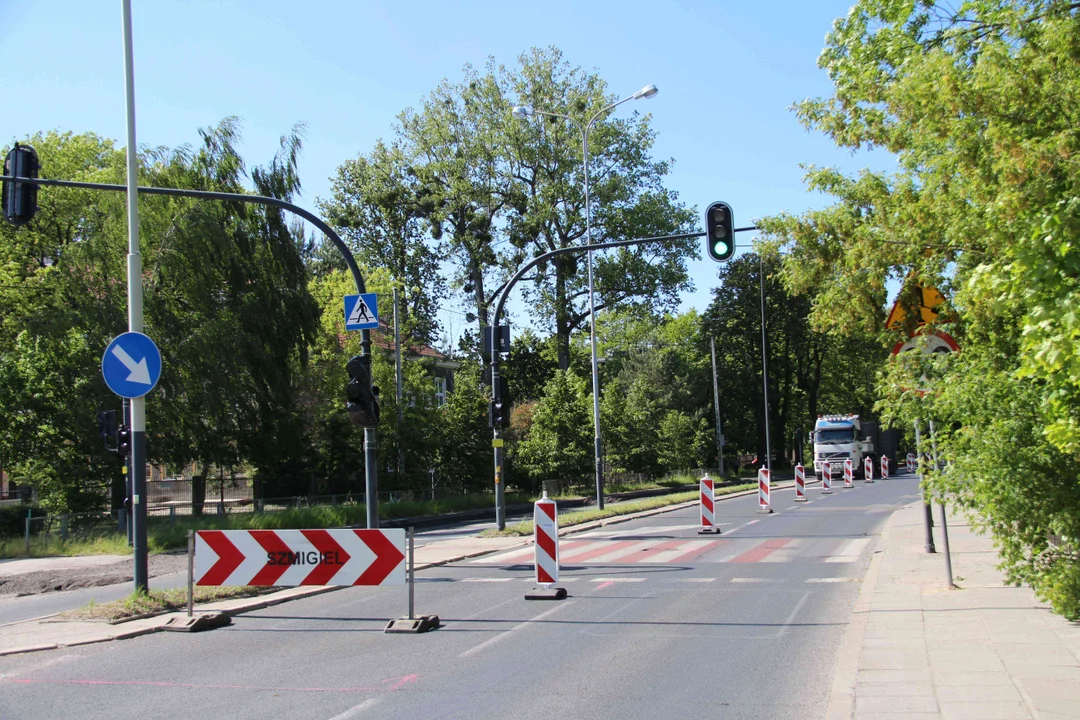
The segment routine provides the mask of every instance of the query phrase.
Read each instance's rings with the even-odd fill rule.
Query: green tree
[[[939,287],[951,301],[942,308],[938,323],[958,339],[963,351],[956,358],[921,358],[917,352],[891,363],[879,381],[884,415],[905,426],[934,417],[940,428],[939,448],[949,462],[930,478],[931,491],[947,493],[972,510],[1002,548],[1004,565],[1012,578],[1029,582],[1068,617],[1080,616],[1076,537],[1080,537],[1080,461],[1080,319],[1076,281],[1080,260],[1076,124],[1080,110],[1073,99],[1080,87],[1075,58],[1080,36],[1073,3],[1056,0],[989,1],[961,3],[864,0],[835,25],[819,61],[834,83],[834,95],[797,104],[800,120],[847,148],[881,147],[896,155],[898,170],[889,174],[864,171],[854,178],[831,169],[810,167],[808,187],[833,194],[836,204],[804,215],[771,217],[759,222],[785,250],[784,280],[793,292],[816,292],[812,319],[819,328],[872,332],[880,329],[888,277],[913,283],[901,295],[912,332],[916,317],[914,284]],[[924,375],[934,382],[932,395],[915,394]],[[990,446],[995,442],[1013,450],[1011,456]]]
[[[539,400],[533,413],[529,435],[519,444],[515,457],[516,466],[536,482],[550,480],[574,484],[580,482],[591,473],[593,462],[593,441],[591,429],[591,400],[585,380],[567,371],[557,371],[545,387],[545,395]]]

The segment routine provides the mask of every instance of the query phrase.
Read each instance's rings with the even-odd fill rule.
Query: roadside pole
[[[941,500],[940,505],[942,520],[942,536],[945,553],[945,561],[947,574],[948,586],[951,590],[956,587],[953,580],[953,575],[946,517],[947,511],[945,502]],[[934,421],[931,419],[929,422],[930,433],[935,471],[940,469],[936,444],[936,430]]]
[[[721,482],[725,476],[723,453],[724,442],[721,423],[721,418],[718,389],[718,382],[716,362],[715,342],[715,338],[710,338],[714,397],[714,404],[716,427],[716,439],[720,478]]]
[[[922,459],[920,427],[917,420],[914,425],[917,458],[916,459],[916,467],[918,474],[920,490],[923,496],[924,505],[925,549],[925,553],[935,553],[936,551],[932,530],[932,509],[923,484]]]
[[[129,241],[127,263],[129,332],[143,333],[142,266],[139,237],[138,192],[138,155],[136,137],[131,0],[122,0],[127,132],[127,208]],[[132,444],[130,458],[131,462],[134,581],[135,591],[144,593],[148,591],[148,566],[145,462],[146,456],[145,397],[130,399]]]

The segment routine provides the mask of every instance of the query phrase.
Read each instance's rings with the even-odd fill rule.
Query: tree
[[[424,342],[432,342],[438,328],[437,316],[438,304],[445,296],[445,287],[439,272],[439,258],[425,232],[423,191],[399,144],[388,146],[380,141],[370,153],[345,162],[338,169],[332,183],[333,199],[319,203],[329,223],[339,232],[360,260],[370,267],[386,268],[399,284],[403,314],[402,323],[409,327],[411,335]]]
[[[569,372],[560,370],[556,372],[545,388],[545,394],[536,405],[528,437],[518,445],[514,458],[516,466],[536,482],[548,480],[575,484],[591,473],[593,462],[593,446],[591,428],[591,397],[588,393],[585,380]]]
[[[819,61],[834,83],[834,95],[797,104],[800,120],[847,148],[882,147],[896,155],[899,169],[890,175],[865,171],[852,178],[830,169],[809,168],[808,186],[835,195],[835,205],[800,216],[779,216],[758,222],[785,251],[784,280],[791,291],[816,291],[812,319],[818,327],[871,331],[880,329],[887,277],[940,288],[949,299],[937,322],[959,340],[963,352],[953,358],[904,358],[891,362],[879,381],[883,414],[906,427],[934,416],[940,428],[939,447],[948,461],[945,470],[931,474],[930,489],[958,500],[994,533],[1010,578],[1028,582],[1066,616],[1080,618],[1080,585],[1075,538],[1080,537],[1080,495],[1074,482],[1080,470],[1080,317],[1075,279],[1080,262],[1080,203],[1076,201],[1079,174],[1073,160],[1078,151],[1075,52],[1080,36],[1073,3],[1058,0],[986,1],[960,4],[865,0],[835,25]],[[932,395],[918,396],[914,391],[925,374],[935,380]],[[914,291],[900,294],[914,330]],[[993,448],[994,442],[1016,449],[1010,456]],[[1037,479],[1018,492],[1017,478]]]

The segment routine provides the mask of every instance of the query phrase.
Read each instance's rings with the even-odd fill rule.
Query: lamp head
[[[525,106],[514,106],[511,113],[515,119],[524,120],[535,114],[531,107]]]
[[[658,92],[658,88],[654,85],[650,84],[633,94],[633,99],[650,98],[654,97]]]

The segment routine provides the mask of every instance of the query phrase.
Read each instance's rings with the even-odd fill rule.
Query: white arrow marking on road
[[[137,362],[119,345],[113,347],[112,354],[118,358],[127,368],[130,372],[127,381],[137,383],[151,385],[151,381],[146,359],[145,357]]]

